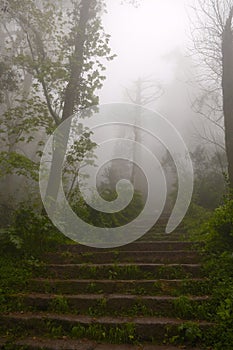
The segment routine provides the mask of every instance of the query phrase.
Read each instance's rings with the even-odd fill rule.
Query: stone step
[[[75,252],[80,253],[78,252],[110,251],[114,250],[119,251],[167,251],[188,250],[192,250],[196,245],[200,245],[200,243],[187,241],[188,242],[180,241],[172,241],[166,240],[168,241],[138,241],[120,247],[108,249],[94,248],[90,246],[87,246],[79,244],[64,244],[59,247],[59,252]]]
[[[168,280],[164,279],[152,280],[111,280],[107,279],[103,280],[91,279],[87,279],[83,280],[79,279],[70,280],[54,279],[46,279],[38,278],[30,281],[30,289],[32,292],[45,293],[70,294],[89,293],[87,294],[96,293],[118,293],[144,295],[159,295],[163,294],[168,295],[204,295],[209,293],[209,285],[207,279],[189,279],[185,280],[181,279]]]
[[[60,338],[68,336],[78,339],[93,339],[100,342],[102,338],[108,339],[109,338],[113,339],[113,343],[118,341],[119,336],[122,344],[134,341],[151,341],[161,343],[179,334],[183,324],[188,322],[179,319],[150,317],[109,317],[107,316],[94,318],[89,316],[62,315],[46,313],[11,313],[4,315],[0,315],[0,324],[1,332],[11,332],[16,336],[34,336],[39,337],[45,335]],[[202,333],[214,325],[205,321],[198,321],[194,323]]]
[[[75,263],[102,263],[121,262],[158,263],[198,263],[201,259],[200,255],[197,252],[193,251],[180,250],[176,251],[119,251],[112,251],[84,252],[76,253],[78,252],[62,252],[64,253],[51,252],[44,255],[44,261],[48,263],[66,264]]]
[[[118,263],[116,264],[49,264],[45,265],[43,269],[40,266],[37,270],[37,277],[45,277],[67,279],[115,279],[161,279],[180,279],[194,277],[203,277],[203,273],[200,264],[148,264],[139,263],[135,264]]]
[[[187,241],[189,240],[189,236],[186,232],[182,231],[177,232],[169,234],[166,234],[165,231],[166,226],[162,227],[161,226],[161,230],[155,229],[156,230],[151,230],[138,240],[139,241]]]
[[[143,345],[135,345],[123,344],[119,345],[113,344],[98,344],[97,342],[86,340],[73,340],[68,338],[62,339],[46,339],[34,337],[35,338],[29,338],[18,341],[14,344],[16,349],[22,349],[22,346],[26,346],[28,350],[42,350],[40,349],[49,350],[181,350],[181,348],[170,345],[151,345],[147,344]],[[197,348],[193,348],[185,347],[186,350],[198,350]],[[1,350],[1,344],[0,347]]]
[[[185,297],[159,296],[146,296],[115,294],[85,294],[61,296],[52,294],[25,294],[9,295],[4,298],[11,305],[11,311],[31,310],[35,311],[67,313],[76,314],[83,314],[93,316],[109,316],[113,315],[118,316],[126,316],[128,315],[135,316],[185,317],[187,319],[194,319],[197,315],[197,310],[209,301],[208,296],[195,296]]]

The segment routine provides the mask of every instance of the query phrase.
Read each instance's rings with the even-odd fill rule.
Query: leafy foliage
[[[102,23],[101,16],[105,8],[103,1],[91,1],[86,24],[84,19],[82,9],[86,3],[85,1],[70,2],[69,7],[64,0],[56,2],[49,0],[37,2],[30,0],[24,0],[19,3],[13,0],[9,0],[6,5],[4,1],[0,1],[2,12],[1,30],[3,37],[2,59],[0,63],[0,86],[6,91],[0,95],[1,113],[0,117],[1,121],[0,131],[3,149],[0,155],[0,176],[8,176],[12,174],[29,177],[36,181],[38,180],[38,162],[46,139],[62,121],[73,113],[78,112],[84,108],[98,104],[98,96],[96,92],[101,88],[105,79],[104,71],[105,71],[104,61],[112,60],[115,56],[111,54],[111,50],[109,44],[110,36],[105,33]],[[91,139],[91,133],[86,130],[80,141],[75,143],[73,149],[68,158],[69,168],[68,172],[76,177],[78,169],[71,169],[71,161],[76,161],[93,146]],[[71,111],[65,112],[65,105],[74,105]],[[71,94],[73,95],[74,104],[70,102]],[[31,152],[32,144],[36,150]]]
[[[140,193],[135,192],[132,200],[130,204],[123,210],[119,212],[111,214],[101,212],[94,209],[86,204],[80,194],[76,194],[76,199],[73,203],[73,209],[78,215],[82,219],[90,224],[94,226],[101,227],[106,227],[110,228],[117,227],[124,225],[130,222],[139,215],[143,208],[143,203],[142,198]],[[110,201],[115,200],[117,195],[115,191],[104,191],[101,195],[106,201]],[[92,201],[94,201],[98,204],[94,197]]]
[[[233,251],[233,199],[231,195],[230,198],[227,198],[222,206],[216,209],[214,213],[209,221],[206,225],[206,231],[209,233],[207,241],[207,246],[208,250],[210,250],[214,252],[219,253],[226,251],[231,252]]]
[[[210,219],[212,212],[192,202],[185,217],[183,222],[185,230],[189,231],[190,238],[193,240],[198,240],[202,241],[206,239],[207,234],[209,233],[205,231],[204,226],[206,223],[208,219]]]
[[[41,214],[40,211],[31,205],[28,205],[24,203],[21,203],[18,209],[14,211],[13,221],[11,226],[3,229],[0,232],[1,249],[4,250],[17,252],[24,255],[28,257],[34,256],[40,256],[46,249],[54,247],[58,244],[64,242],[69,241],[62,234],[58,232],[50,221],[47,216]]]
[[[38,173],[39,165],[35,162],[34,162],[25,156],[16,152],[10,152],[12,153],[4,152],[0,152],[0,177],[1,177],[8,174],[14,174],[27,177],[37,181],[38,179]]]
[[[6,91],[6,90],[11,92],[17,89],[17,78],[16,74],[13,70],[11,66],[5,60],[1,60],[3,61],[0,61],[0,102],[1,104],[4,100],[4,91]]]
[[[193,200],[196,204],[206,209],[210,210],[214,209],[222,203],[224,193],[226,193],[226,184],[224,174],[226,172],[227,166],[225,154],[220,152],[213,154],[209,154],[202,146],[198,146],[191,155],[192,160],[194,168],[195,178]]]
[[[217,324],[212,330],[201,336],[202,340],[207,345],[215,350],[228,349],[232,349],[233,345],[233,314],[232,310],[233,302],[233,219],[233,199],[232,192],[225,197],[223,205],[219,207],[211,214],[203,215],[203,211],[199,207],[196,213],[202,217],[200,224],[194,231],[196,239],[199,236],[205,243],[203,252],[205,257],[204,268],[206,273],[210,279],[209,283],[212,288],[211,292],[212,296],[210,304],[204,315],[204,316]],[[196,217],[193,217],[193,225],[196,221]]]

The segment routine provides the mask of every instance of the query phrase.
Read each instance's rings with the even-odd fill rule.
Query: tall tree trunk
[[[142,80],[143,79],[139,78],[136,83],[136,93],[135,104],[138,105],[136,108],[135,117],[135,124],[133,128],[134,138],[133,142],[134,140],[137,144],[141,142],[140,133],[140,129],[139,131],[138,126],[141,126],[141,110],[139,106],[141,106],[142,104]],[[136,159],[137,154],[136,153],[136,146],[133,146],[132,173],[132,178],[131,180],[134,186],[138,191],[139,189],[138,187],[137,189],[138,182],[137,175],[138,169],[136,165],[134,163]]]
[[[75,48],[71,63],[71,69],[70,78],[66,88],[64,105],[61,122],[65,121],[74,113],[74,109],[77,104],[77,100],[79,100],[79,91],[80,82],[83,70],[84,58],[84,50],[86,38],[86,32],[88,23],[90,16],[90,11],[93,0],[81,0],[80,7],[80,19],[77,27],[75,41]],[[69,136],[69,127],[66,128],[62,135],[55,135],[54,140],[54,145],[52,161],[47,189],[46,192],[46,198],[49,202],[52,213],[55,208],[56,201],[62,176],[62,166],[63,164]]]
[[[228,171],[230,187],[233,189],[233,35],[231,27],[232,25],[233,12],[233,8],[232,8],[224,29],[222,41],[222,59],[223,73],[222,78],[223,100],[224,121],[225,125],[225,135],[226,151],[228,163]]]
[[[67,86],[65,93],[65,100],[62,117],[62,122],[68,118],[73,114],[74,110],[75,104],[79,103],[79,98],[78,88],[80,84],[80,81],[83,69],[84,59],[84,49],[86,38],[86,32],[88,21],[89,21],[91,4],[93,3],[93,0],[82,0],[81,2],[80,17],[80,21],[77,29],[75,41],[75,49],[71,64],[71,72],[70,79]]]

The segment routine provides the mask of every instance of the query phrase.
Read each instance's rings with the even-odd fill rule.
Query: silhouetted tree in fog
[[[225,144],[228,166],[229,183],[231,188],[233,188],[233,27],[233,0],[196,0],[193,10],[195,15],[193,22],[194,29],[193,34],[194,45],[196,52],[198,52],[203,63],[203,72],[202,82],[206,92],[206,96],[215,95],[215,103],[217,100],[218,120],[214,120],[215,124],[219,122],[223,116],[223,126],[225,138]],[[214,115],[216,111],[213,106],[214,100],[212,99],[210,106],[210,118]],[[203,100],[203,105],[205,108],[205,100]]]

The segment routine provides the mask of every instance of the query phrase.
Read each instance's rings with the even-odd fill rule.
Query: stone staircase
[[[14,349],[34,349],[119,350],[143,349],[148,350],[175,350],[181,347],[172,345],[180,335],[187,347],[193,346],[198,337],[198,332],[204,332],[213,325],[202,318],[201,311],[209,301],[208,292],[208,282],[203,273],[200,263],[201,259],[193,243],[177,240],[179,233],[172,236],[158,236],[162,241],[141,240],[114,250],[108,249],[101,250],[79,245],[61,245],[58,251],[46,253],[44,257],[44,264],[35,268],[34,277],[30,282],[28,293],[9,296],[8,302],[15,306],[14,311],[0,316],[0,326],[8,336],[14,334]],[[191,341],[185,333],[190,327],[198,331]],[[9,349],[2,345],[1,349]]]

